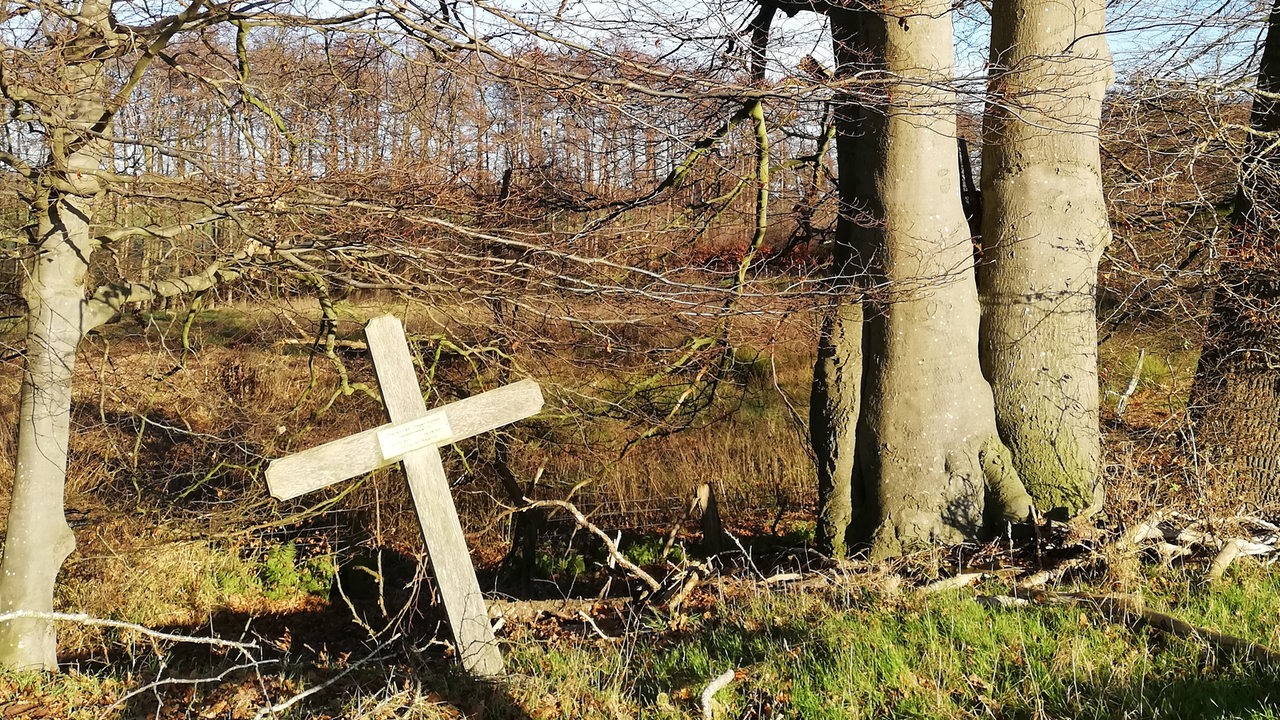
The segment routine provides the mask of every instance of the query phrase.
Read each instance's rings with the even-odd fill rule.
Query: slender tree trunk
[[[835,557],[846,556],[850,550],[846,537],[853,522],[853,509],[867,507],[861,484],[857,488],[860,494],[855,499],[853,478],[861,373],[861,341],[862,309],[860,301],[838,294],[833,300],[834,304],[824,321],[819,341],[810,405],[810,434],[817,461],[818,491],[818,507],[817,540],[819,549]]]
[[[977,538],[988,525],[987,506],[1011,519],[1026,519],[1031,504],[996,432],[991,390],[981,374],[977,350],[979,311],[969,233],[961,205],[955,127],[950,4],[944,0],[909,5],[895,0],[879,8],[880,12],[833,11],[831,17],[840,74],[861,73],[884,78],[858,106],[850,107],[838,124],[842,208],[851,213],[853,266],[870,288],[880,289],[864,306],[861,400],[851,497],[863,504],[852,508],[851,541],[869,543],[873,557],[892,556],[935,542],[952,542]]]
[[[82,204],[68,202],[42,219],[40,230],[43,241],[23,293],[28,307],[27,359],[21,391],[16,470],[3,557],[0,561],[0,613],[18,610],[52,612],[55,578],[62,564],[75,547],[74,537],[64,518],[64,491],[68,450],[73,368],[82,329],[80,323],[84,293],[87,223],[77,216]],[[53,670],[57,668],[55,631],[50,620],[22,619],[0,624],[0,667]]]
[[[1221,487],[1235,503],[1243,500],[1266,505],[1280,504],[1280,332],[1280,247],[1280,156],[1275,147],[1276,134],[1280,131],[1280,0],[1276,1],[1270,13],[1251,114],[1251,129],[1241,166],[1231,234],[1221,254],[1220,277],[1214,296],[1207,336],[1192,387],[1190,410],[1200,443],[1225,480]]]
[[[862,374],[862,278],[854,277],[857,268],[865,266],[864,256],[867,249],[856,244],[868,239],[858,224],[858,208],[844,180],[859,174],[859,120],[861,110],[857,98],[845,92],[835,98],[832,119],[836,127],[837,173],[841,196],[832,261],[837,273],[832,289],[832,306],[825,317],[819,339],[810,403],[810,435],[817,463],[818,509],[816,539],[820,549],[836,558],[850,553],[849,528],[866,526],[867,521],[854,522],[854,511],[868,508],[863,485],[854,483],[855,454]],[[836,80],[848,79],[848,73],[856,70],[856,39],[847,33],[832,36],[837,63]]]
[[[1104,34],[1104,0],[1064,3],[1035,0],[996,0],[994,7],[988,100],[984,125],[982,259],[978,272],[982,303],[981,354],[983,369],[994,390],[997,426],[1023,481],[1042,513],[1062,520],[1101,506],[1100,447],[1095,296],[1098,262],[1111,237],[1100,172],[1098,133],[1103,95],[1113,76]]]
[[[23,289],[28,321],[25,370],[21,389],[18,442],[13,492],[0,568],[0,613],[12,611],[51,612],[57,573],[76,543],[63,516],[74,367],[79,340],[103,317],[87,313],[86,286],[89,259],[97,246],[90,225],[100,187],[97,175],[112,146],[100,134],[110,135],[104,104],[106,81],[101,55],[117,37],[109,25],[110,0],[87,0],[79,7],[76,41],[68,44],[58,75],[58,93],[42,106],[54,122],[47,125],[49,152],[45,173],[32,189],[33,252]],[[0,668],[57,670],[55,629],[48,619],[25,618],[0,623]]]

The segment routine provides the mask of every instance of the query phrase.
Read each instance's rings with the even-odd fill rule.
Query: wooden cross
[[[477,676],[502,675],[502,662],[449,487],[438,448],[536,414],[544,404],[540,389],[534,380],[525,380],[427,412],[402,325],[393,315],[369,320],[365,332],[390,423],[271,462],[265,474],[273,496],[283,501],[396,462],[403,463],[428,553],[464,668]]]

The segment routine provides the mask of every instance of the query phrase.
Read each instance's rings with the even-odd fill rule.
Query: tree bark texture
[[[1098,134],[1103,95],[1113,76],[1105,35],[1103,0],[996,0],[994,6],[988,99],[984,123],[982,257],[978,270],[982,309],[980,352],[984,371],[993,388],[998,431],[1012,453],[1013,464],[1042,513],[1062,520],[1101,506],[1099,402],[1095,293],[1099,259],[1111,236],[1101,182]]]
[[[887,3],[877,12],[833,11],[831,16],[839,73],[877,80],[858,101],[844,104],[837,113],[842,208],[851,215],[852,266],[872,293],[864,305],[862,390],[851,496],[861,504],[852,508],[849,541],[869,545],[873,558],[897,555],[933,543],[977,539],[989,525],[991,511],[1010,519],[1025,520],[1031,503],[996,432],[991,392],[978,362],[979,309],[970,236],[960,200],[954,92],[951,88],[953,55],[950,3],[932,0],[923,4]]]
[[[810,435],[817,465],[818,509],[816,540],[820,550],[834,557],[845,557],[850,551],[849,528],[866,522],[854,522],[854,512],[868,507],[863,486],[854,482],[857,425],[860,409],[860,387],[862,380],[862,296],[866,280],[857,273],[866,262],[854,260],[865,254],[866,234],[859,230],[859,210],[841,190],[833,258],[836,275],[832,284],[832,305],[826,313],[819,338],[810,401]],[[859,101],[853,93],[839,93],[834,100],[832,121],[836,124],[837,178],[854,177],[858,171],[859,146],[855,136]],[[833,50],[837,59],[836,80],[846,82],[857,68],[854,41],[833,34]]]
[[[77,347],[81,336],[80,318],[83,302],[83,279],[87,266],[81,253],[88,225],[77,215],[78,203],[61,203],[59,214],[42,219],[40,230],[44,239],[23,293],[28,307],[27,357],[21,392],[15,479],[0,574],[0,613],[17,610],[52,612],[55,579],[59,569],[76,544],[65,518],[63,503],[68,450],[72,379]],[[57,666],[55,632],[50,620],[20,619],[0,624],[0,665],[9,668],[55,670]]]
[[[49,155],[32,197],[31,257],[22,291],[27,310],[26,362],[21,391],[16,470],[0,571],[0,612],[20,611],[51,612],[57,571],[75,546],[74,536],[65,519],[63,504],[68,455],[73,375],[77,348],[85,332],[101,321],[100,313],[91,312],[85,295],[89,259],[97,245],[90,225],[100,186],[98,174],[109,147],[105,95],[106,81],[102,50],[111,37],[108,0],[86,0],[78,11],[76,33],[63,52],[64,64],[57,69],[58,93],[31,100],[56,122],[49,125]],[[57,670],[55,629],[49,620],[26,618],[0,623],[0,668]]]
[[[1280,154],[1276,148],[1276,136],[1280,129],[1280,0],[1276,1],[1270,13],[1250,119],[1250,133],[1245,145],[1231,227],[1221,257],[1206,339],[1194,379],[1189,408],[1200,446],[1217,471],[1218,492],[1234,504],[1244,501],[1270,506],[1280,503],[1280,263]]]
[[[853,477],[861,374],[861,343],[862,307],[859,301],[838,294],[822,326],[815,365],[810,407],[810,433],[817,463],[818,491],[818,512],[816,538],[820,550],[834,557],[845,557],[849,551],[846,536],[853,521],[854,508],[866,508],[866,499],[858,485],[858,497],[854,497]]]

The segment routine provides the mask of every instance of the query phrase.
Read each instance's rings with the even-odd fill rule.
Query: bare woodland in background
[[[1078,2],[1035,27],[1020,20],[1044,3],[1016,0],[970,5],[889,3],[873,12],[841,3],[778,2],[656,7],[368,4],[210,3],[11,2],[3,12],[4,191],[5,435],[8,519],[0,586],[0,612],[75,609],[77,597],[54,595],[58,569],[86,578],[120,570],[85,554],[85,543],[146,548],[138,529],[162,526],[157,543],[309,538],[417,551],[404,493],[383,474],[319,500],[279,507],[267,500],[260,476],[267,460],[350,432],[381,403],[361,342],[362,306],[406,315],[431,406],[531,375],[547,387],[548,407],[535,423],[469,442],[448,460],[465,479],[455,494],[480,560],[535,595],[536,560],[559,519],[543,501],[571,501],[601,527],[662,532],[681,516],[697,483],[712,483],[731,524],[761,535],[808,522],[822,552],[900,555],[932,542],[974,541],[1039,517],[1134,516],[1157,502],[1206,511],[1272,503],[1280,476],[1274,151],[1280,39],[1275,11],[1246,3],[1182,8],[1132,1],[1104,7]],[[52,622],[27,616],[0,624],[0,661],[9,666],[57,668]],[[1137,416],[1124,408],[1135,391],[1152,397]]]

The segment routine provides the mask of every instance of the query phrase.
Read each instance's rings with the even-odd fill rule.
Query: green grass
[[[1183,414],[1199,354],[1197,347],[1190,346],[1174,327],[1160,330],[1137,331],[1124,334],[1119,333],[1099,349],[1099,367],[1102,380],[1103,404],[1113,410],[1133,377],[1141,348],[1146,350],[1137,385],[1129,405],[1130,409],[1141,406],[1158,414],[1179,417]]]
[[[740,680],[721,694],[731,717],[761,717],[765,704],[802,718],[918,717],[925,718],[1030,717],[1072,718],[1177,717],[1279,717],[1270,701],[1280,701],[1280,678],[1234,658],[1218,656],[1201,644],[1112,623],[1090,610],[1072,606],[992,610],[975,603],[972,592],[894,597],[863,589],[834,597],[760,594],[715,619],[694,619],[682,633],[644,631],[614,649],[526,645],[514,649],[512,665],[552,686],[573,687],[580,717],[597,717],[590,708],[625,707],[638,718],[677,718],[695,716],[702,686],[727,669],[739,669]],[[1239,573],[1231,582],[1205,592],[1187,578],[1154,577],[1166,592],[1152,599],[1189,620],[1264,642],[1273,641],[1280,598],[1280,578],[1255,569]]]
[[[975,595],[1012,593],[1009,585],[993,580],[977,588],[933,594],[894,591],[868,583],[802,593],[740,586],[703,610],[684,615],[641,614],[617,640],[606,641],[576,620],[507,628],[503,644],[510,678],[493,688],[479,688],[438,655],[393,652],[282,717],[340,716],[363,720],[394,706],[398,717],[459,717],[453,707],[473,718],[649,718],[665,720],[701,717],[700,693],[710,679],[732,668],[737,680],[717,696],[724,718],[1115,718],[1280,718],[1280,674],[1199,642],[1109,620],[1087,606],[1040,605],[996,610],[977,603]],[[1149,607],[1171,613],[1194,624],[1273,646],[1280,644],[1280,574],[1257,564],[1242,563],[1212,588],[1201,583],[1202,568],[1148,568],[1127,583],[1145,594]],[[130,690],[166,673],[213,677],[226,658],[202,669],[189,654],[162,660],[152,645],[131,646],[131,662],[53,676],[18,673],[0,674],[0,705],[18,699],[46,704],[70,718],[113,717],[102,712]],[[163,690],[167,707],[189,708],[189,717],[206,713],[229,688],[269,686],[290,694],[315,683],[364,655],[309,655],[296,649],[285,661],[211,682],[192,695],[178,695],[179,687]],[[259,563],[260,583],[304,567],[281,545]],[[315,623],[318,616],[307,616],[298,623]]]

